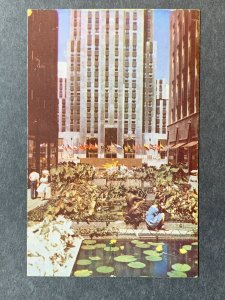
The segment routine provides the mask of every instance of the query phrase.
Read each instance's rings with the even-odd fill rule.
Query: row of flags
[[[64,145],[58,147],[60,151],[61,150],[67,150],[65,151],[72,150],[98,150],[98,145],[96,144],[90,144],[88,145],[86,144],[78,146],[72,146],[68,144],[66,145],[62,144]]]
[[[120,145],[113,143],[111,145],[106,147],[102,146],[101,147],[102,150],[106,148],[106,150],[113,152],[115,151],[119,151],[123,149],[124,149],[125,152],[134,152],[140,150],[148,150],[146,151],[153,150],[159,150],[157,151],[164,149],[164,146],[162,145],[144,144],[144,146],[138,145],[137,146],[133,145],[127,145],[123,147]],[[73,150],[83,150],[81,151],[87,150],[94,151],[98,150],[99,146],[95,143],[96,144],[86,144],[78,146],[74,146],[70,145],[69,144],[65,145],[64,144],[58,147],[60,151],[61,150],[66,150],[64,151]]]

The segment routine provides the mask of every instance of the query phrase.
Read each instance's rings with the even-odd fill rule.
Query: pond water
[[[73,268],[71,276],[82,277],[93,276],[126,277],[150,277],[154,278],[177,277],[194,277],[198,276],[198,243],[194,241],[180,241],[176,240],[158,241],[158,242],[150,240],[118,240],[120,241],[112,240],[84,240]]]

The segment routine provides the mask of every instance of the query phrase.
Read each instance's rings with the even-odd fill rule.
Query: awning
[[[184,145],[186,144],[184,143],[179,143],[175,145],[170,149],[174,150],[172,149],[177,149],[183,146]]]
[[[174,145],[173,143],[172,145],[168,145],[166,146],[162,149],[159,150],[162,152],[163,152],[167,151],[173,147]]]
[[[198,141],[194,141],[190,142],[184,145],[184,148],[187,148],[195,146],[198,144]]]

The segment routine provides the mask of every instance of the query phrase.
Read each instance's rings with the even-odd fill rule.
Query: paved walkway
[[[29,188],[27,191],[27,212],[28,212],[38,207],[43,205],[49,201],[47,200],[43,200],[42,202],[41,198],[31,199],[31,195],[30,197],[31,193]]]
[[[181,223],[165,222],[165,230],[153,231],[148,230],[145,223],[141,223],[137,229],[134,229],[132,225],[127,225],[122,221],[118,221],[114,222],[111,222],[107,227],[105,222],[91,222],[89,225],[85,222],[81,222],[78,224],[74,222],[73,227],[75,230],[79,228],[79,229],[108,228],[114,229],[118,229],[118,237],[123,239],[130,238],[140,237],[141,238],[161,238],[159,237],[168,238],[190,238],[197,237],[197,226],[193,224],[187,223]],[[108,238],[110,237],[105,237]]]

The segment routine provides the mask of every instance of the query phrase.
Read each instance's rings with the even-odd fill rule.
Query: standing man
[[[39,184],[39,177],[40,177],[38,173],[34,170],[33,169],[29,176],[29,178],[31,185],[31,198],[34,199],[36,198],[36,190]]]

